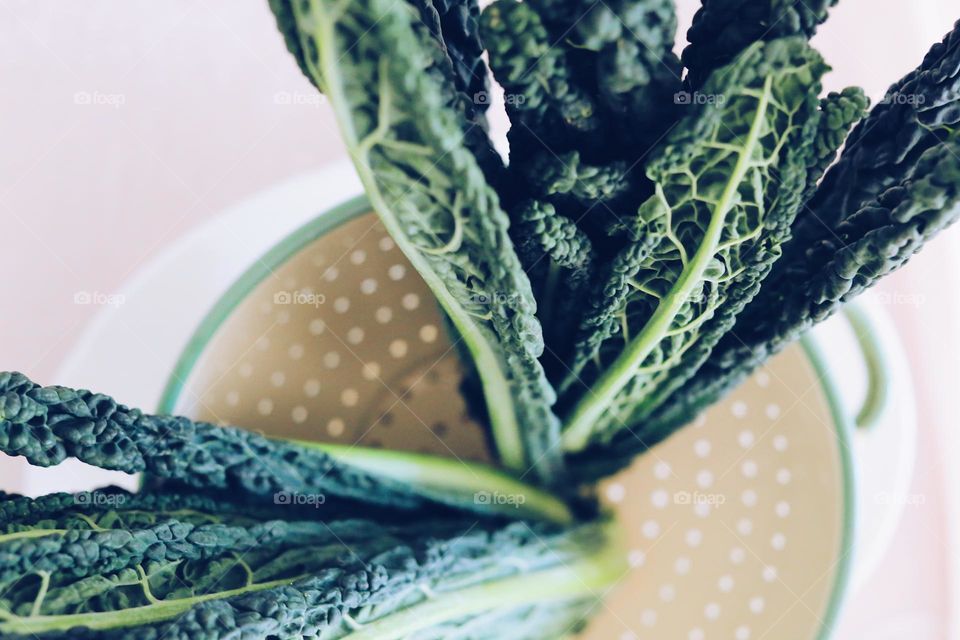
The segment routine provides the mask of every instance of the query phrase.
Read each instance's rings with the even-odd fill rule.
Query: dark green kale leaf
[[[422,19],[450,61],[453,71],[454,83],[458,90],[470,97],[474,107],[481,111],[485,111],[490,102],[481,95],[489,91],[487,68],[482,58],[484,48],[480,38],[479,29],[480,8],[476,0],[410,0],[414,5],[419,7]]]
[[[953,135],[960,120],[960,22],[941,42],[932,46],[919,67],[891,87],[882,101],[854,128],[837,163],[830,169],[792,228],[792,240],[785,245],[783,258],[778,261],[759,295],[745,311],[733,334],[719,347],[694,384],[670,402],[654,429],[666,432],[727,392],[765,359],[782,348],[813,323],[830,315],[841,303],[901,264],[901,233],[910,237],[910,247],[929,239],[927,216],[919,215],[895,222],[875,213],[892,209],[894,194],[913,193],[921,210],[927,208],[929,216],[948,216],[952,213],[937,202],[952,202],[952,189],[947,183],[921,188],[925,170],[951,174],[951,159],[941,155],[953,148]],[[840,289],[827,294],[799,285],[832,265],[838,274],[846,274],[864,258],[851,258],[851,250],[877,240],[883,232],[890,245],[877,249],[884,266],[864,281],[864,274],[850,280],[857,285],[847,292],[842,277]],[[780,306],[786,293],[795,295],[788,309]],[[842,252],[835,258],[829,254],[830,247]],[[939,154],[926,155],[939,147]],[[851,225],[864,224],[859,231]]]
[[[682,55],[683,64],[688,69],[687,86],[693,90],[698,89],[714,70],[726,65],[751,44],[758,41],[768,41],[784,37],[800,35],[808,39],[814,35],[819,25],[826,20],[829,9],[837,4],[838,0],[703,0],[701,8],[697,11],[687,35],[689,43]]]
[[[88,514],[78,510],[59,517],[50,517],[31,524],[10,524],[0,529],[0,585],[12,585],[28,574],[56,574],[59,579],[77,579],[99,574],[113,574],[147,562],[174,563],[211,560],[234,552],[272,546],[321,545],[350,542],[357,521],[329,524],[319,521],[299,521],[281,520],[234,522],[235,518],[223,517],[215,512],[198,514],[182,508],[169,512],[160,511],[138,512],[127,510],[93,511]],[[79,494],[74,500],[80,500],[95,494]]]
[[[806,205],[807,212],[798,218],[793,231],[794,241],[785,249],[789,252],[793,246],[802,253],[803,248],[833,235],[833,228],[847,217],[857,212],[893,185],[901,183],[907,175],[913,173],[917,161],[928,149],[941,143],[960,125],[960,21],[941,43],[935,44],[926,55],[919,67],[890,87],[885,96],[853,130],[838,161],[827,173],[812,199]]]
[[[598,477],[628,464],[634,455],[659,442],[739,385],[749,374],[815,324],[834,314],[841,306],[907,262],[928,241],[960,216],[960,132],[954,132],[942,143],[925,151],[898,185],[892,187],[834,228],[835,237],[806,247],[802,260],[792,262],[778,281],[763,286],[760,293],[742,313],[733,330],[720,343],[694,378],[643,424],[640,443],[634,438],[621,438],[602,455],[595,451],[584,454],[576,464],[584,477]]]
[[[473,496],[477,490],[524,493],[536,512],[545,507],[544,517],[568,520],[570,515],[558,500],[493,470],[456,461],[401,453],[276,440],[242,429],[192,421],[183,417],[149,415],[117,403],[110,396],[58,386],[42,387],[18,373],[0,372],[0,452],[25,457],[31,465],[53,466],[70,457],[98,467],[131,473],[144,472],[153,477],[202,490],[228,490],[262,499],[285,493],[308,494],[402,508],[413,508],[433,503],[487,511]]]
[[[647,168],[647,176],[655,185],[655,194],[641,206],[630,229],[634,241],[615,259],[595,293],[584,320],[568,376],[561,390],[574,401],[564,431],[564,447],[573,453],[596,441],[608,441],[643,418],[695,372],[753,295],[779,253],[800,203],[819,115],[817,96],[825,64],[801,37],[751,45],[735,62],[710,78],[704,91],[719,98],[709,103],[688,105],[691,111],[670,134]]]
[[[583,161],[578,151],[572,151],[556,155],[549,153],[542,153],[521,168],[524,177],[531,187],[535,195],[540,198],[561,199],[568,197],[575,199],[582,207],[591,208],[605,201],[612,201],[626,193],[630,189],[629,167],[625,161],[615,161],[602,165],[592,165]]]
[[[482,11],[481,22],[483,39],[489,50],[490,65],[498,82],[503,86],[508,114],[511,120],[510,155],[511,164],[517,164],[545,148],[557,153],[570,145],[575,139],[570,133],[595,133],[601,125],[594,101],[575,83],[562,48],[553,44],[539,16],[529,4],[508,0],[498,0]]]
[[[575,78],[605,111],[603,119],[611,123],[610,134],[593,144],[597,154],[605,157],[613,149],[630,154],[631,162],[636,161],[651,143],[655,142],[676,119],[675,94],[680,90],[681,64],[673,51],[677,22],[672,0],[612,0],[605,2],[586,0],[530,0],[529,4],[540,14],[558,48],[565,52],[575,72]]]
[[[0,633],[7,639],[200,640],[219,638],[321,638],[325,640],[396,637],[415,638],[556,638],[580,624],[601,592],[622,576],[623,557],[608,523],[600,522],[564,529],[535,524],[450,519],[443,521],[429,520],[386,526],[363,520],[286,523],[285,534],[251,547],[244,539],[218,558],[136,558],[130,568],[110,573],[74,577],[64,570],[27,568],[28,573],[6,587],[0,599]],[[478,635],[446,635],[451,628],[478,629],[480,616],[486,617],[488,626]],[[499,632],[489,624],[503,623]],[[126,531],[117,525],[111,532]]]
[[[805,204],[815,192],[820,181],[826,171],[836,159],[837,154],[849,134],[851,127],[863,118],[869,105],[869,100],[860,87],[849,87],[840,92],[832,92],[822,99],[820,105],[821,116],[819,122],[817,136],[814,142],[815,152],[808,167],[807,188],[802,200]]]
[[[560,475],[559,422],[551,408],[556,398],[539,361],[543,348],[542,329],[536,317],[532,292],[507,233],[508,219],[470,148],[464,144],[463,131],[467,128],[462,112],[450,106],[452,83],[429,71],[443,63],[441,51],[430,42],[411,6],[394,0],[362,0],[338,5],[317,0],[293,5],[302,48],[317,52],[308,65],[332,104],[348,148],[369,197],[389,232],[431,289],[471,355],[482,386],[498,456],[507,467],[522,473],[533,467],[542,482],[555,482]]]
[[[538,304],[538,314],[548,322],[545,338],[551,354],[560,352],[569,340],[579,314],[579,305],[591,280],[594,256],[590,240],[574,222],[558,213],[552,204],[540,201],[527,201],[519,206],[514,221],[512,232],[523,267],[530,278]]]

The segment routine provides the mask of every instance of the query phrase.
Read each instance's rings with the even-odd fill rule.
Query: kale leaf
[[[608,441],[654,408],[674,389],[686,382],[756,291],[778,253],[799,206],[819,114],[816,96],[826,65],[801,37],[755,44],[705,84],[705,92],[718,98],[710,103],[690,105],[691,113],[680,122],[647,167],[647,175],[656,186],[655,194],[640,207],[631,230],[634,241],[614,260],[585,317],[570,372],[560,390],[576,399],[564,430],[564,446],[570,452],[580,451],[594,441]]]
[[[810,39],[827,17],[829,8],[837,4],[838,0],[703,0],[701,8],[697,11],[687,35],[689,43],[682,55],[683,64],[688,69],[687,86],[692,90],[696,90],[703,84],[713,71],[727,64],[754,42],[771,40],[798,35]]]
[[[444,64],[443,55],[414,24],[415,16],[409,4],[392,0],[363,0],[339,5],[318,1],[293,4],[301,46],[313,53],[308,66],[332,104],[348,148],[373,205],[392,236],[431,289],[474,360],[490,417],[492,434],[502,463],[521,474],[533,466],[542,482],[556,481],[562,461],[558,446],[559,421],[550,409],[556,398],[539,361],[543,348],[542,329],[536,317],[532,292],[507,233],[508,222],[497,195],[484,176],[472,151],[463,144],[463,131],[468,128],[460,111],[450,107],[451,80],[431,71]]]
[[[309,494],[407,509],[442,504],[489,513],[489,507],[475,500],[475,492],[501,490],[510,493],[523,493],[538,517],[569,521],[569,512],[558,499],[484,466],[421,455],[275,440],[247,430],[193,421],[183,417],[148,415],[120,404],[108,396],[59,386],[42,387],[18,373],[0,372],[0,452],[23,457],[32,465],[53,466],[70,457],[101,468],[133,473],[145,472],[150,476],[201,490],[231,490],[257,497],[275,499],[279,493]]]
[[[582,478],[600,477],[628,464],[634,455],[664,439],[741,383],[753,371],[812,326],[834,314],[841,306],[907,262],[926,242],[960,217],[960,133],[955,132],[944,142],[925,151],[904,179],[834,228],[835,238],[807,248],[802,261],[792,263],[787,275],[772,285],[765,283],[760,293],[741,315],[732,331],[726,335],[694,378],[645,422],[638,438],[624,436],[610,446],[602,460],[597,451],[586,452],[573,464]]]
[[[919,158],[930,148],[944,142],[947,136],[960,125],[960,21],[951,32],[929,50],[919,67],[890,87],[884,97],[853,130],[838,161],[828,172],[806,207],[809,211],[797,219],[793,233],[795,240],[787,248],[795,247],[798,252],[822,239],[832,237],[834,227],[912,173]]]
[[[732,389],[768,357],[777,352],[813,324],[829,316],[845,302],[895,269],[954,217],[956,169],[956,132],[960,117],[960,21],[949,34],[931,48],[918,68],[893,85],[885,96],[853,130],[837,163],[831,167],[793,226],[791,238],[755,300],[745,310],[733,331],[717,349],[692,384],[676,395],[649,423],[651,445]],[[863,99],[858,97],[843,111],[859,109]]]
[[[574,70],[574,77],[604,111],[603,119],[610,124],[607,135],[593,143],[599,155],[607,155],[613,149],[630,153],[635,161],[638,149],[646,150],[675,120],[676,107],[674,97],[681,87],[681,65],[673,50],[677,22],[673,0],[610,0],[603,2],[588,0],[530,0],[529,4],[540,14],[557,48],[564,52]]]
[[[815,141],[815,153],[811,158],[808,167],[807,188],[802,200],[805,204],[815,192],[821,179],[828,168],[836,159],[837,154],[850,132],[851,127],[864,117],[870,102],[860,87],[849,87],[840,92],[832,92],[822,99],[820,105],[821,116]]]
[[[65,515],[62,494],[55,512],[31,524],[8,525],[0,535],[0,634],[9,639],[31,638],[174,639],[298,637],[322,639],[404,637],[429,638],[554,638],[577,626],[588,615],[596,592],[605,589],[623,574],[623,556],[609,522],[601,521],[565,529],[549,525],[462,518],[410,519],[385,523],[361,518],[266,521],[192,510],[195,502],[165,495],[166,511],[140,512],[125,507],[118,497],[126,494],[111,491],[96,497],[112,497],[118,509],[99,508],[101,501],[75,500]],[[14,497],[22,511],[40,516],[51,500],[36,505],[26,498]],[[486,619],[486,631],[477,635],[450,633],[453,628],[478,630],[480,616]],[[503,623],[499,632],[489,624]]]

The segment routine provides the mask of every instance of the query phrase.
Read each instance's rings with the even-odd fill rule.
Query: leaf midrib
[[[371,203],[378,212],[389,212],[378,216],[401,250],[436,296],[475,359],[475,367],[481,379],[485,401],[500,462],[509,469],[524,471],[526,458],[513,395],[509,382],[504,374],[502,360],[484,336],[484,332],[451,293],[420,253],[407,239],[380,190],[373,175],[365,152],[361,154],[360,142],[348,110],[343,85],[336,62],[339,58],[334,46],[335,35],[332,20],[318,20],[321,33],[313,33],[318,46],[324,88],[356,169]],[[324,9],[315,5],[315,11],[321,15]]]
[[[663,338],[685,301],[700,282],[718,247],[727,215],[733,207],[734,198],[749,170],[752,154],[759,142],[770,98],[772,77],[767,76],[747,139],[739,153],[738,160],[711,217],[704,239],[693,258],[666,295],[660,300],[654,313],[643,329],[600,377],[574,408],[562,435],[563,449],[569,452],[581,451],[590,443],[596,422],[618,394],[628,385],[635,371]]]

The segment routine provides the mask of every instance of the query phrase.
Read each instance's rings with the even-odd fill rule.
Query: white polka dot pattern
[[[827,609],[842,533],[841,468],[828,404],[816,384],[813,370],[801,348],[793,348],[775,359],[727,401],[697,418],[692,428],[683,430],[638,460],[632,468],[603,484],[601,495],[627,526],[630,545],[626,559],[633,570],[583,636],[589,640],[615,637],[716,639],[814,638]]]
[[[583,634],[587,640],[658,638],[814,638],[826,610],[832,583],[828,575],[838,558],[842,528],[842,475],[828,406],[805,353],[797,346],[780,355],[725,402],[697,418],[692,425],[640,458],[633,467],[600,486],[599,496],[614,511],[626,530],[628,574]],[[224,324],[207,347],[186,384],[194,417],[251,426],[272,435],[411,450],[482,460],[489,458],[481,428],[471,419],[459,390],[464,373],[430,292],[372,214],[353,219],[302,250],[257,287]]]
[[[266,433],[304,439],[315,439],[419,451],[445,455],[456,450],[462,459],[488,459],[481,427],[471,421],[459,392],[462,375],[457,354],[445,332],[445,325],[431,294],[374,215],[368,214],[347,222],[306,247],[275,271],[242,302],[210,342],[189,380],[190,394],[199,398],[196,417],[255,427]]]

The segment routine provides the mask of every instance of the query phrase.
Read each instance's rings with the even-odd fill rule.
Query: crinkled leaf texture
[[[733,332],[717,348],[693,381],[666,403],[647,423],[650,444],[660,441],[738,385],[753,370],[817,322],[830,316],[844,303],[904,263],[919,248],[956,217],[957,153],[956,132],[960,123],[960,22],[930,50],[919,67],[890,87],[886,95],[853,130],[837,163],[830,169],[792,228],[792,237],[758,295],[744,311]],[[626,442],[623,451],[636,450]]]
[[[838,0],[703,0],[702,7],[697,11],[687,35],[690,45],[683,51],[682,60],[689,73],[686,80],[689,87],[697,90],[713,71],[727,64],[754,42],[800,35],[809,40],[814,35],[819,25],[826,20],[830,8],[837,4]]]
[[[31,465],[53,466],[70,457],[104,469],[147,473],[150,478],[206,491],[230,491],[264,501],[284,492],[322,495],[333,503],[340,501],[360,502],[405,509],[444,505],[491,514],[505,510],[475,500],[476,491],[500,491],[524,496],[523,515],[569,522],[569,512],[559,499],[492,468],[433,456],[276,440],[242,429],[192,421],[183,417],[149,415],[125,406],[106,395],[56,386],[42,387],[18,373],[0,372],[0,452],[25,458]]]
[[[318,511],[310,520],[264,520],[188,496],[138,496],[112,491],[76,495],[60,494],[35,500],[12,496],[0,532],[0,635],[5,638],[138,640],[247,638],[381,639],[386,638],[478,638],[553,639],[578,626],[589,613],[595,593],[604,590],[623,573],[621,552],[607,522],[598,522],[565,529],[541,524],[507,523],[471,518],[380,520],[327,517]]]
[[[469,148],[464,145],[465,123],[462,114],[448,104],[453,85],[433,70],[445,63],[440,52],[426,42],[413,7],[397,0],[363,0],[336,2],[317,0],[292,4],[302,49],[312,53],[307,64],[334,108],[344,139],[371,201],[392,236],[431,289],[472,356],[482,384],[494,439],[503,464],[521,473],[535,467],[541,482],[553,482],[560,476],[559,423],[551,408],[556,396],[538,359],[544,346],[530,285],[507,234],[508,219]]]
[[[629,430],[670,392],[692,375],[756,290],[781,248],[805,187],[806,168],[818,117],[817,99],[824,62],[801,37],[756,44],[708,81],[704,92],[715,97],[709,104],[691,105],[692,113],[681,120],[646,169],[656,193],[640,207],[632,229],[633,242],[614,260],[585,320],[564,393],[577,399],[563,433],[565,449],[578,452],[594,441],[608,441],[622,430]]]
[[[944,142],[927,150],[899,185],[894,186],[834,228],[836,237],[808,248],[805,262],[790,271],[790,276],[765,290],[743,314],[743,324],[738,324],[684,392],[673,399],[649,422],[649,429],[658,435],[651,441],[658,441],[693,418],[738,385],[753,371],[815,324],[829,317],[843,305],[904,264],[939,232],[956,221],[960,212],[960,137],[955,132]]]

